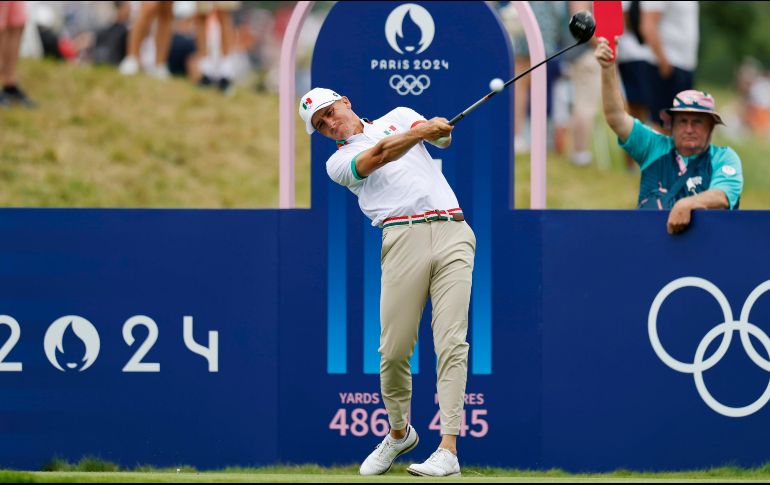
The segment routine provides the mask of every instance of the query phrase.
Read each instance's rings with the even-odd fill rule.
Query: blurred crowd
[[[281,41],[296,2],[228,1],[5,1],[0,3],[0,108],[15,103],[33,108],[37,103],[21,87],[15,71],[18,57],[48,57],[75,63],[112,65],[125,75],[145,75],[160,79],[181,75],[199,86],[231,94],[236,87],[278,92],[278,69]],[[657,112],[670,105],[673,94],[697,84],[697,54],[699,39],[699,6],[697,1],[623,1],[625,29],[618,46],[618,63],[629,113],[665,133]],[[548,63],[549,147],[566,156],[575,164],[610,163],[604,132],[593,130],[600,105],[598,65],[593,58],[593,43],[577,47]],[[737,75],[736,88],[742,102],[734,117],[739,126],[727,126],[732,134],[744,131],[765,135],[770,134],[770,75],[756,60],[746,59]],[[566,27],[575,11],[591,10],[593,2],[585,1],[529,2],[541,29],[547,57],[574,42]],[[306,19],[297,47],[297,91],[310,89],[310,61],[316,37],[331,2],[319,2]],[[510,1],[492,2],[513,41],[517,73],[530,66],[526,39],[516,10]],[[529,151],[529,76],[515,83],[515,150],[520,153]]]
[[[179,1],[27,1],[23,2],[0,2],[0,6],[14,4],[24,12],[17,50],[22,57],[47,57],[75,63],[113,65],[124,75],[145,75],[162,80],[174,76],[183,76],[203,88],[217,89],[226,94],[231,94],[236,87],[278,92],[278,69],[281,41],[296,2]],[[309,84],[309,63],[313,45],[322,21],[322,15],[312,12],[307,20],[298,44],[298,89]]]
[[[751,58],[746,58],[742,62],[737,74],[737,88],[741,101],[737,116],[740,121],[740,125],[743,130],[762,137],[770,137],[770,73],[758,60]]]

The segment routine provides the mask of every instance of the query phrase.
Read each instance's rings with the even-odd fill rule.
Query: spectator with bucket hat
[[[619,144],[640,165],[641,177],[638,208],[670,210],[667,226],[669,234],[675,234],[687,229],[694,209],[738,209],[743,183],[741,160],[733,148],[711,145],[711,139],[715,125],[724,124],[716,109],[714,98],[707,93],[691,89],[679,92],[674,98],[671,107],[660,111],[660,116],[666,128],[671,130],[671,136],[659,134],[626,112],[616,73],[614,54],[606,39],[599,37],[595,55],[602,69],[602,94],[604,114],[609,125],[618,137]]]

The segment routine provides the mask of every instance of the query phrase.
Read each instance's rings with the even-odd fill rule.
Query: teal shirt
[[[679,169],[678,165],[671,155],[676,152],[674,142],[671,137],[657,133],[635,118],[632,131],[625,143],[618,140],[618,144],[640,165],[643,179],[654,169],[670,171],[674,179],[678,173]],[[737,207],[743,188],[743,178],[741,160],[735,151],[728,147],[719,147],[712,144],[708,149],[708,154],[711,164],[709,189],[718,189],[724,192],[728,199],[731,210]],[[690,157],[682,157],[685,165],[703,154]],[[640,192],[640,200],[644,195],[641,187]]]

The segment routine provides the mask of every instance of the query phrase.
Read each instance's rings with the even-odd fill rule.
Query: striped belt
[[[460,208],[453,208],[455,209],[443,210],[432,210],[421,214],[391,217],[384,220],[381,227],[384,228],[401,225],[409,225],[428,222],[439,221],[464,221],[464,216]]]

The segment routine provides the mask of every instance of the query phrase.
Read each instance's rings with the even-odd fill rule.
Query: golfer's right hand
[[[610,48],[609,43],[607,39],[603,37],[599,37],[597,40],[597,45],[595,51],[595,56],[602,68],[609,68],[613,66],[615,62],[615,58],[613,50]],[[616,36],[616,46],[619,39]]]
[[[447,118],[435,117],[417,126],[420,131],[421,139],[433,141],[443,137],[449,137],[454,127],[448,123]]]

